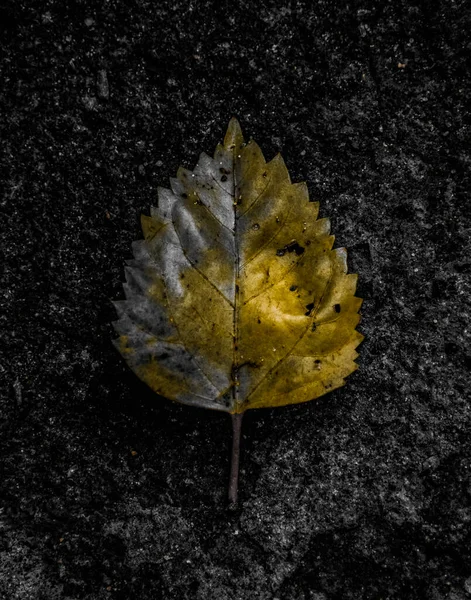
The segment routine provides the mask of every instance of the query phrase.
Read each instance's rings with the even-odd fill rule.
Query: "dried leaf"
[[[218,145],[213,158],[202,153],[193,172],[180,167],[170,189],[158,188],[158,206],[151,208],[151,216],[141,216],[145,239],[133,243],[134,258],[126,268],[125,300],[114,303],[120,319],[114,324],[120,337],[115,344],[133,371],[156,392],[177,402],[239,414],[251,408],[272,407],[312,400],[344,384],[344,378],[357,368],[355,349],[364,337],[355,330],[362,300],[354,296],[358,275],[347,274],[346,249],[331,249],[334,241],[327,218],[317,220],[318,203],[309,201],[306,183],[292,184],[284,162],[279,154],[267,164],[258,145],[252,140],[245,144],[237,119],[231,119],[223,145]]]

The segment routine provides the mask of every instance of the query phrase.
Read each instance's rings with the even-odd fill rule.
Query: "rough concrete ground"
[[[0,377],[1,477],[0,597],[10,600],[192,599],[211,600],[284,600],[391,599],[464,600],[471,597],[470,344],[470,121],[469,6],[458,1],[312,2],[122,2],[6,0],[0,3],[0,96],[2,251]],[[109,299],[122,298],[123,262],[130,257],[130,242],[140,237],[139,216],[155,201],[157,185],[166,185],[180,164],[192,168],[201,151],[212,152],[233,114],[269,157],[281,150],[294,181],[307,181],[312,198],[321,200],[321,216],[330,216],[338,245],[348,247],[350,271],[360,273],[359,295],[364,298],[359,366],[345,387],[312,403],[282,409],[254,411],[245,416],[239,512],[229,512],[225,503],[231,423],[224,415],[178,406],[155,396],[127,369],[110,342],[115,313]]]

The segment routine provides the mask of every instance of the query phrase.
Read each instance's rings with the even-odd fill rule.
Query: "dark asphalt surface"
[[[471,597],[470,293],[471,253],[470,50],[471,9],[460,1],[360,2],[161,2],[4,0],[0,5],[0,180],[1,194],[0,379],[0,598],[7,600],[154,600],[163,599],[236,600],[465,600]],[[175,405],[151,393],[128,369],[111,343],[116,315],[110,300],[122,298],[123,263],[131,257],[131,242],[141,237],[139,219],[181,164],[192,169],[201,150],[212,153],[233,114],[269,158],[281,150],[293,181],[307,181],[311,197],[321,202],[320,216],[330,216],[337,246],[348,248],[350,271],[360,273],[358,295],[363,297],[359,367],[344,387],[309,404],[249,412],[244,418],[240,510],[228,512],[226,499],[231,427],[226,415]]]

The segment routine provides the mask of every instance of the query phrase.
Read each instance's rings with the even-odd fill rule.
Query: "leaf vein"
[[[289,210],[284,219],[282,224],[278,230],[272,235],[272,237],[267,240],[265,244],[263,244],[257,252],[244,263],[243,262],[242,268],[248,265],[267,247],[282,231],[285,226],[293,207],[291,203]]]
[[[234,235],[234,231],[229,227],[222,222],[214,213],[208,205],[204,203],[202,203],[202,205],[211,216],[224,228],[228,231],[229,231],[231,235]]]
[[[195,357],[189,350],[180,332],[180,329],[175,319],[170,307],[170,303],[167,302],[168,309],[172,322],[176,329],[182,345],[189,356],[191,360],[193,360],[196,365],[198,369],[211,385],[214,388],[219,391],[218,388],[208,375],[203,369]],[[169,289],[164,276],[162,279],[167,294],[169,293]],[[155,264],[153,257],[151,257],[152,262]]]
[[[269,184],[270,184],[272,179],[272,175],[270,175],[264,188],[263,189],[254,201],[249,205],[245,211],[240,213],[237,217],[237,219],[238,219],[250,212],[254,206],[264,194],[267,189]]]
[[[262,378],[250,392],[246,398],[247,403],[253,394],[273,371],[281,365],[293,352],[296,347],[301,341],[309,330],[311,325],[312,320],[314,319],[322,303],[325,294],[332,280],[333,276],[333,271],[331,266],[330,276],[324,288],[323,292],[311,317],[308,321],[307,325],[304,331],[288,352],[270,369],[268,370]]]
[[[296,269],[303,257],[302,255],[283,273],[282,277],[265,288],[258,293],[252,296],[244,302],[244,306],[251,302],[254,299],[258,297],[266,292],[276,285],[282,282],[290,272]]]
[[[184,255],[191,267],[201,275],[214,289],[222,298],[228,302],[230,306],[234,308],[234,305],[212,281],[194,264],[188,256],[184,248],[180,237],[178,232],[176,228],[174,227],[175,232],[180,242],[179,246],[174,244],[181,249]]]

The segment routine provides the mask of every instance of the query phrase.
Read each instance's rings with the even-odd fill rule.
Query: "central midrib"
[[[234,263],[235,281],[233,331],[233,357],[231,374],[233,381],[233,394],[234,408],[236,411],[239,403],[239,377],[237,355],[238,357],[239,331],[238,327],[239,323],[239,299],[240,291],[239,287],[240,267],[240,262],[238,242],[238,238],[237,199],[238,194],[236,180],[236,159],[237,145],[235,142],[232,151],[232,168],[233,188],[234,234],[234,240],[235,256]]]

